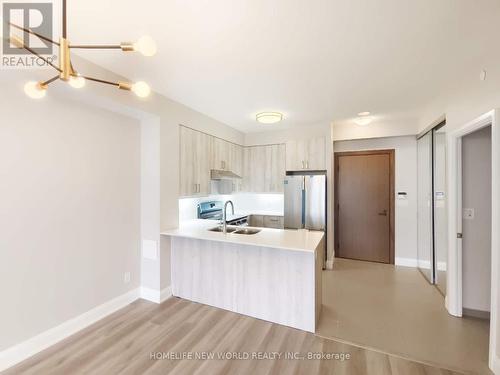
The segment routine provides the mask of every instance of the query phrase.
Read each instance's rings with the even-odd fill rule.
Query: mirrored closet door
[[[418,219],[417,224],[417,264],[419,269],[431,284],[437,284],[439,290],[444,294],[446,281],[447,238],[446,199],[446,144],[444,122],[425,133],[420,135],[417,140],[417,171],[418,175],[417,214]]]
[[[429,282],[433,284],[435,280],[434,268],[433,229],[432,215],[433,209],[432,194],[432,164],[433,144],[432,137],[433,131],[428,132],[417,140],[417,170],[418,174],[417,219],[417,255],[418,267]]]
[[[447,252],[448,241],[447,234],[447,186],[446,159],[446,140],[445,125],[434,131],[434,223],[434,238],[435,260],[435,284],[442,294],[446,295],[446,282]]]

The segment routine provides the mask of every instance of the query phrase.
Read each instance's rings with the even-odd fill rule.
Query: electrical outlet
[[[463,211],[463,218],[467,220],[471,220],[474,219],[475,213],[473,208],[464,208]]]
[[[125,271],[123,280],[125,284],[126,284],[130,283],[131,277],[131,276],[130,272],[126,272]]]

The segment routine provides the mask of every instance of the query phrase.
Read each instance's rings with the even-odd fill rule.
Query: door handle
[[[379,216],[387,216],[387,210],[384,209],[383,211],[378,213]]]

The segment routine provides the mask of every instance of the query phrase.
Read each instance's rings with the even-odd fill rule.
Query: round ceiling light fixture
[[[358,113],[358,117],[354,119],[354,121],[357,125],[364,126],[368,125],[369,124],[373,121],[373,117],[371,115],[370,117],[370,112],[366,111],[364,112],[362,112]]]
[[[263,124],[272,124],[277,123],[283,120],[283,114],[278,112],[261,112],[256,115],[256,121]]]

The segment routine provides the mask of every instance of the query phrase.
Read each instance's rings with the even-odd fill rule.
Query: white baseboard
[[[166,288],[160,291],[161,290],[150,289],[152,288],[141,287],[140,297],[143,299],[153,302],[157,303],[161,303],[172,296],[172,291],[170,286]]]
[[[496,374],[500,375],[500,359],[498,356],[494,355],[490,357],[489,366],[493,373]]]
[[[0,372],[5,370],[68,337],[126,306],[140,297],[140,287],[113,299],[59,325],[23,342],[5,350],[0,353]]]
[[[399,266],[412,267],[417,267],[417,261],[416,259],[408,258],[404,258],[396,257],[395,260],[395,265]]]
[[[414,267],[414,268],[418,267],[418,260],[413,258],[404,258],[396,257],[395,260],[395,265],[402,266],[410,267]],[[446,271],[446,262],[438,262],[437,265],[437,269],[440,271]],[[420,264],[421,268],[428,269],[430,268],[430,262],[428,261],[421,261]]]

